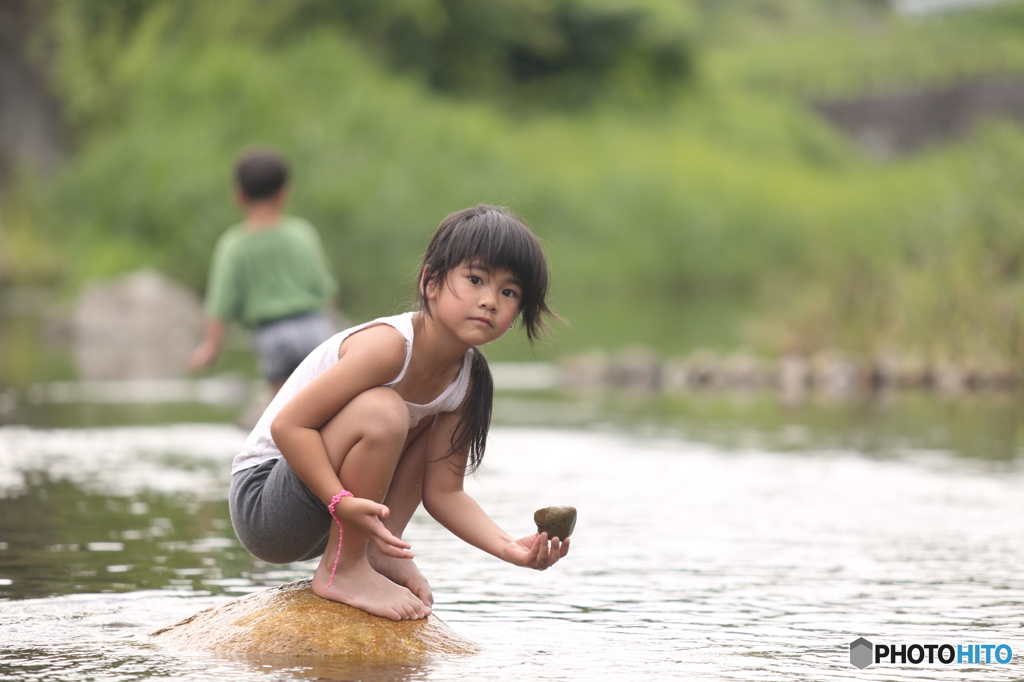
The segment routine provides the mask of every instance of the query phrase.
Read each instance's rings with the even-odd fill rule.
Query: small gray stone
[[[548,533],[549,538],[557,537],[562,540],[569,538],[575,527],[577,511],[573,506],[552,506],[537,510],[534,515],[534,520],[537,526],[538,533]]]

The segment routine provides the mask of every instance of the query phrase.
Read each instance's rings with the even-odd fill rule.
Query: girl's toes
[[[420,601],[417,599],[412,603],[410,605],[410,618],[415,619],[421,619],[429,615],[430,610]]]
[[[402,604],[402,615],[403,619],[416,619],[417,615],[417,610],[414,603],[407,602]]]

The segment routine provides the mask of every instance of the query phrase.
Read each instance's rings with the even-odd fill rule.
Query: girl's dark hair
[[[446,283],[451,272],[465,262],[478,263],[489,268],[509,270],[520,283],[522,291],[520,309],[517,318],[532,345],[545,328],[543,316],[555,317],[546,302],[548,287],[548,265],[539,241],[522,219],[503,208],[486,205],[480,205],[450,214],[439,225],[425,253],[420,271],[419,306],[430,316],[430,304],[426,294],[427,285]],[[493,398],[493,381],[485,356],[478,348],[472,348],[471,389],[465,400],[461,416],[452,437],[451,448],[447,456],[467,448],[469,458],[467,473],[474,471],[482,462],[491,418]]]
[[[238,157],[235,167],[235,181],[246,199],[256,201],[271,198],[289,181],[289,172],[288,165],[282,157],[272,150],[265,148],[253,148],[245,151]]]

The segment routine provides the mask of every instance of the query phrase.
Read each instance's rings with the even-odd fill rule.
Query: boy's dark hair
[[[235,181],[245,199],[257,201],[271,198],[285,186],[289,178],[289,172],[288,165],[280,155],[273,151],[265,148],[254,148],[245,151],[239,156],[235,166]]]
[[[543,315],[555,317],[546,302],[548,287],[548,265],[539,241],[522,219],[503,208],[486,205],[479,205],[450,214],[439,225],[425,253],[420,271],[419,306],[430,316],[430,304],[426,294],[426,285],[447,283],[450,273],[464,262],[478,263],[490,268],[509,270],[521,284],[522,296],[518,318],[532,345],[544,329]],[[447,456],[468,448],[468,473],[474,471],[482,462],[491,418],[493,398],[493,382],[485,356],[478,348],[472,348],[471,390],[465,401],[461,416],[452,438],[451,448]]]

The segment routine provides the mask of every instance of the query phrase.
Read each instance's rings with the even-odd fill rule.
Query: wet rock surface
[[[552,506],[537,510],[534,515],[534,520],[539,533],[547,532],[550,539],[556,537],[563,540],[571,536],[576,524],[577,510],[571,506]]]
[[[305,580],[253,593],[200,612],[175,624],[152,633],[151,637],[159,643],[180,649],[266,655],[341,655],[382,660],[406,660],[429,654],[467,654],[477,652],[477,646],[452,630],[436,616],[414,621],[394,621],[369,614],[357,608],[320,598],[312,592],[310,580]]]

